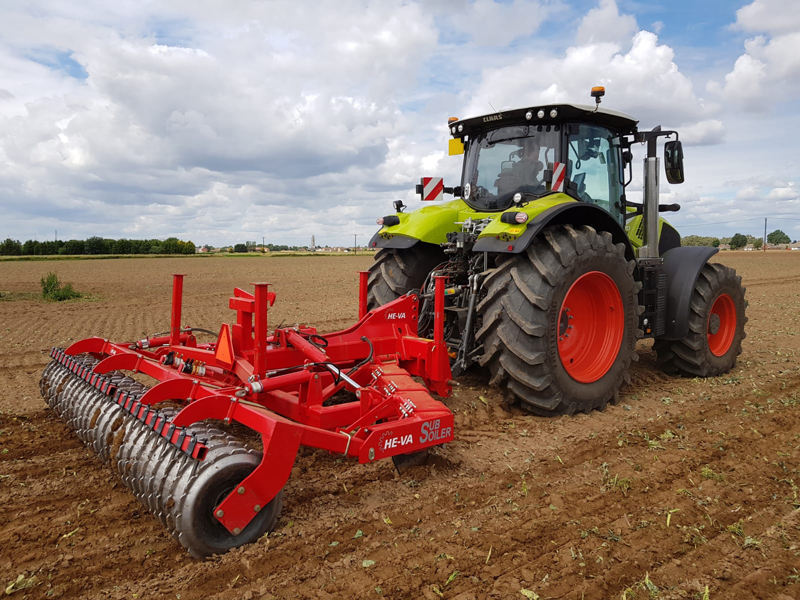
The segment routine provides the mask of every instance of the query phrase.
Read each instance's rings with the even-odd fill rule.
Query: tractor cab
[[[637,120],[623,113],[585,105],[555,104],[546,106],[518,109],[450,122],[451,154],[465,153],[460,191],[463,199],[471,208],[481,212],[495,212],[504,211],[522,202],[528,202],[561,192],[578,201],[594,204],[607,210],[616,221],[622,223],[624,212],[625,167],[629,160],[626,137],[636,133]]]

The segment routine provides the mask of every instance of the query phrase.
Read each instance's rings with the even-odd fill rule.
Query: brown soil
[[[120,482],[46,407],[38,394],[38,379],[50,349],[93,334],[128,341],[168,328],[171,272],[186,272],[184,322],[211,329],[232,318],[226,304],[234,286],[258,280],[272,282],[279,299],[270,315],[272,324],[308,322],[328,331],[347,326],[357,315],[357,270],[368,266],[370,258],[178,259],[0,263],[0,291],[11,291],[14,301],[0,299],[0,581],[4,586],[21,576],[33,586],[14,593],[15,598],[430,598],[524,598],[523,589],[543,599],[674,598],[717,598],[800,598],[800,253],[724,253],[718,258],[743,274],[750,304],[748,334],[738,368],[726,376],[705,380],[667,377],[656,370],[650,342],[640,344],[640,359],[619,404],[599,413],[554,419],[535,418],[505,407],[483,373],[470,374],[447,403],[456,415],[456,442],[436,449],[430,464],[397,476],[390,461],[365,466],[316,451],[302,450],[286,490],[284,511],[275,532],[257,543],[208,562],[193,561],[149,515]],[[48,269],[95,299],[58,304],[29,299]]]

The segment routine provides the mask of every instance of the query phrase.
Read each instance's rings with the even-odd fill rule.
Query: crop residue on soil
[[[284,512],[274,533],[252,545],[207,562],[192,561],[107,468],[45,406],[38,392],[39,374],[48,361],[45,351],[94,334],[123,342],[168,329],[171,273],[186,272],[183,322],[213,330],[233,317],[226,305],[234,287],[269,280],[279,297],[269,316],[271,325],[309,323],[327,332],[350,325],[357,317],[357,270],[368,267],[371,256],[346,258],[103,260],[54,264],[0,262],[0,289],[17,293],[20,300],[0,303],[0,582],[20,598],[388,598],[587,598],[686,598],[747,598],[798,598],[800,587],[800,256],[790,253],[725,253],[718,258],[743,274],[749,301],[747,335],[738,367],[728,375],[706,380],[669,377],[657,372],[650,342],[639,344],[640,359],[618,405],[599,413],[554,419],[535,418],[504,406],[482,372],[469,374],[447,402],[456,415],[456,442],[436,449],[429,463],[398,476],[389,461],[364,466],[320,451],[302,450],[286,489]],[[100,299],[94,302],[55,304],[28,298],[52,264],[62,280]]]

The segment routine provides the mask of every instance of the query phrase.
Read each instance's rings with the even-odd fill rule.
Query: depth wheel
[[[715,263],[707,263],[700,272],[690,300],[689,329],[687,336],[680,340],[668,340],[656,339],[654,345],[659,366],[667,373],[693,377],[715,376],[729,372],[736,365],[737,357],[742,351],[742,341],[746,336],[744,328],[747,321],[746,312],[745,288],[741,285],[741,277],[737,275],[734,269]]]
[[[257,453],[236,453],[237,448],[221,447],[217,456],[207,456],[203,463],[211,459],[206,468],[200,467],[197,473],[182,491],[176,513],[175,524],[175,536],[194,558],[202,558],[224,553],[234,548],[253,542],[275,527],[283,505],[283,489],[264,507],[256,515],[238,535],[231,534],[214,516],[214,508],[249,475],[261,461]]]
[[[411,290],[420,289],[431,270],[446,260],[444,253],[437,246],[419,241],[412,247],[405,249],[379,249],[375,255],[373,265],[369,268],[368,289],[368,309],[370,310],[397,299]]]
[[[477,305],[484,324],[475,336],[485,349],[480,364],[488,367],[492,375],[491,383],[505,389],[506,399],[538,415],[556,415],[601,409],[610,401],[617,401],[621,385],[629,379],[630,362],[638,359],[635,350],[636,339],[642,334],[637,328],[639,313],[638,294],[641,284],[633,280],[635,261],[626,259],[624,243],[613,244],[611,233],[597,231],[590,226],[576,227],[566,225],[549,227],[523,254],[509,255],[485,280],[486,297]]]

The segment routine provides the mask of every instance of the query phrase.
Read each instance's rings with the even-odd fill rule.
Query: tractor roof
[[[573,121],[594,123],[618,131],[622,134],[636,133],[638,121],[629,115],[616,111],[588,105],[564,104],[550,104],[538,106],[507,110],[450,122],[449,126],[454,137],[461,137],[466,134],[473,136],[483,131],[509,125],[550,125]],[[550,117],[550,112],[555,109],[558,113],[555,118]],[[539,111],[544,111],[544,118],[538,118]],[[532,115],[531,119],[525,118],[529,111]],[[459,131],[461,124],[464,128]]]

